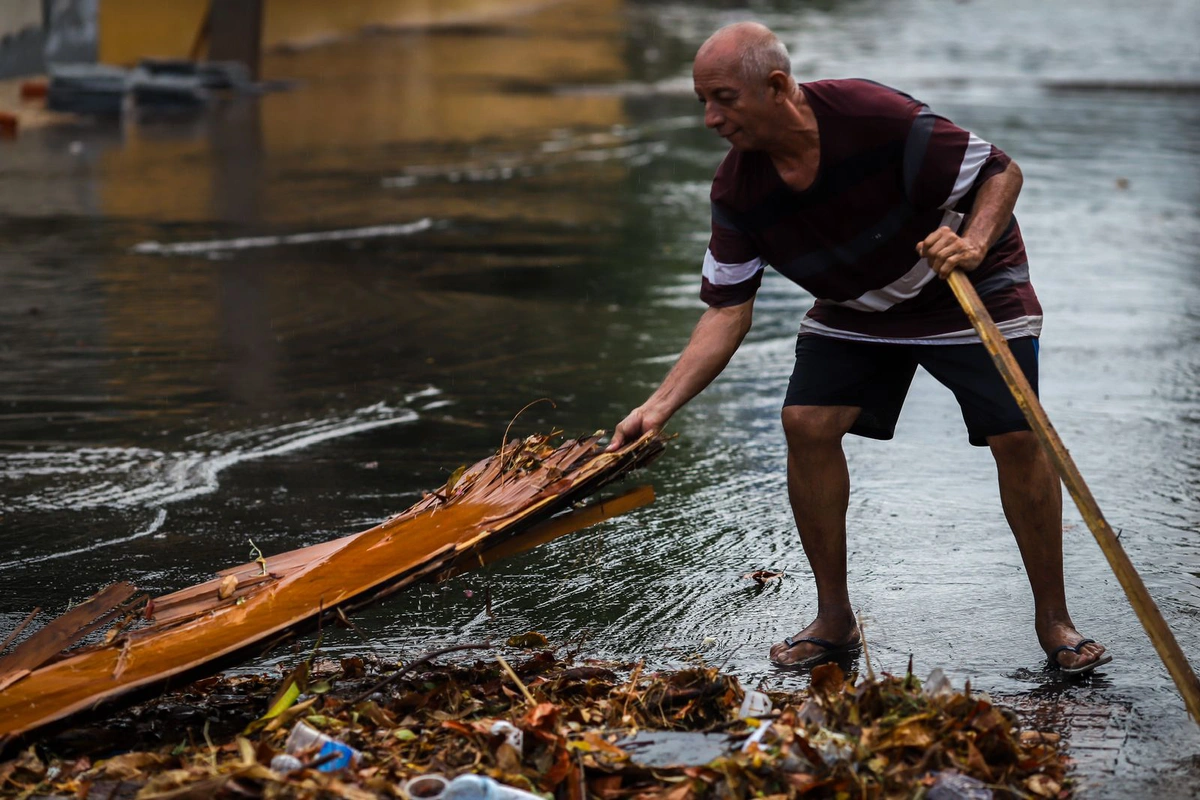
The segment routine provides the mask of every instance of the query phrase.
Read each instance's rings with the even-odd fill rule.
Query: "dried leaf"
[[[526,633],[510,637],[506,642],[506,646],[527,649],[543,648],[548,646],[548,641],[545,636],[535,631],[530,631]]]
[[[147,752],[131,752],[112,757],[101,762],[98,766],[99,771],[107,778],[117,780],[127,780],[141,777],[146,770],[157,768],[174,759],[169,756]]]
[[[219,600],[224,600],[229,598],[237,588],[239,582],[237,577],[231,574],[224,577],[219,584],[217,593]]]
[[[840,692],[845,682],[845,675],[840,666],[832,661],[813,667],[811,674],[811,688],[816,692],[828,695],[836,692]]]
[[[1033,794],[1040,797],[1051,798],[1057,797],[1061,789],[1061,784],[1045,774],[1035,774],[1026,779],[1024,786]]]

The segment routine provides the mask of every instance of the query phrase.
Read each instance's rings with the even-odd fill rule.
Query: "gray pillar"
[[[209,15],[209,61],[238,61],[245,64],[254,80],[259,78],[259,68],[264,0],[211,0]]]

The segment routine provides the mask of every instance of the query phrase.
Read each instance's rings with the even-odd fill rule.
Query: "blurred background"
[[[0,9],[0,559],[0,639],[37,606],[47,618],[115,579],[161,593],[248,559],[251,539],[268,555],[367,528],[497,447],[511,417],[530,400],[549,396],[515,424],[521,434],[558,427],[573,435],[611,427],[658,385],[702,309],[696,294],[708,227],[708,189],[724,143],[704,129],[689,77],[693,51],[720,24],[752,18],[772,26],[790,48],[798,80],[864,76],[908,92],[1013,155],[1027,176],[1018,210],[1045,313],[1042,390],[1047,409],[1191,660],[1200,661],[1200,173],[1200,16],[1193,3],[881,0],[651,2],[640,0],[262,0],[7,0]],[[368,643],[347,632],[325,649],[403,658],[449,643],[538,629],[557,642],[588,631],[590,654],[671,667],[698,653],[753,683],[800,688],[806,677],[770,670],[766,650],[810,621],[816,601],[786,503],[779,412],[799,321],[812,298],[773,274],[760,292],[754,330],[722,378],[671,423],[679,438],[643,478],[660,492],[655,505],[483,571],[412,591],[360,615]],[[921,676],[937,665],[1065,733],[1087,797],[1181,796],[1200,779],[1200,737],[1085,525],[1067,507],[1067,591],[1080,631],[1107,643],[1117,660],[1090,680],[1064,685],[1042,668],[1027,583],[1001,512],[988,452],[969,447],[953,397],[921,373],[892,442],[847,440],[853,486],[850,514],[851,587],[877,667],[898,673],[912,654]],[[741,576],[761,567],[788,571],[763,591]],[[212,81],[186,60],[243,64]],[[295,660],[281,652],[247,668]],[[102,100],[105,113],[72,113]]]

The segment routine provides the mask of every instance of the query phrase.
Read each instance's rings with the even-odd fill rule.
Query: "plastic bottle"
[[[539,795],[502,784],[489,777],[472,774],[464,774],[453,779],[447,787],[442,800],[543,800]]]
[[[357,765],[361,757],[361,753],[353,748],[316,730],[303,721],[299,721],[292,729],[285,744],[285,753],[295,756],[305,755],[310,763],[315,764],[318,771],[331,772]]]

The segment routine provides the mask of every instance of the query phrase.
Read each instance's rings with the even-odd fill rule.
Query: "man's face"
[[[736,59],[704,54],[697,56],[694,66],[694,88],[698,98],[705,108],[705,125],[740,150],[760,149],[771,118],[772,107],[765,86],[751,86],[741,77]]]

